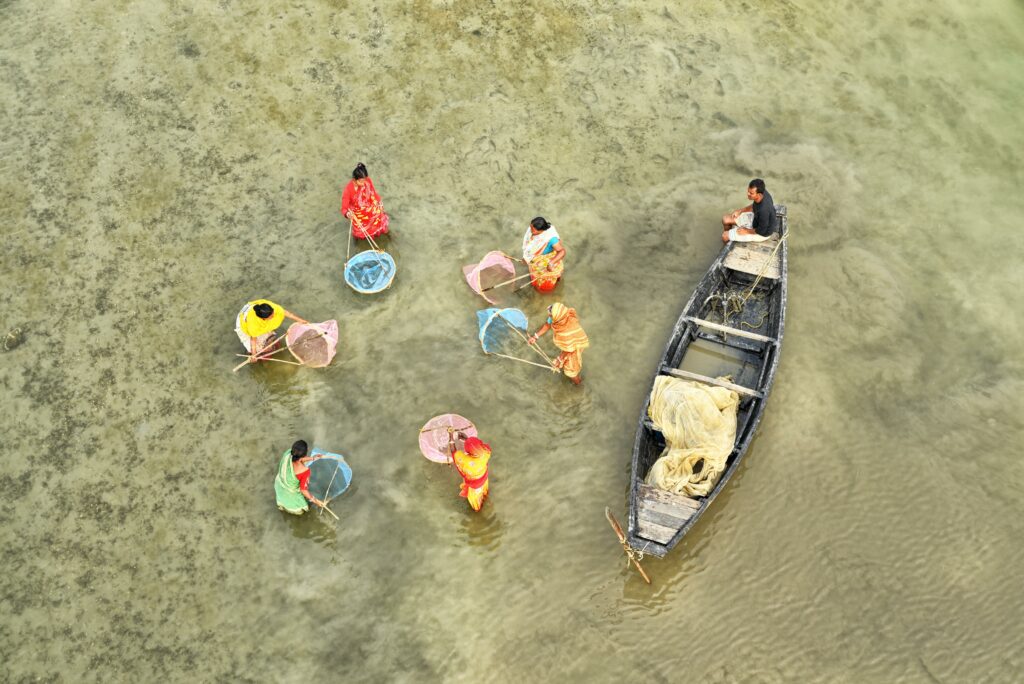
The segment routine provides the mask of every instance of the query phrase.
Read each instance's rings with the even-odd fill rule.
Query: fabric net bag
[[[453,433],[464,432],[468,438],[478,436],[477,429],[469,420],[457,414],[443,414],[430,419],[419,431],[419,444],[422,454],[429,460],[439,463],[450,463],[449,435],[452,434],[458,445],[458,439]]]
[[[512,259],[501,251],[492,251],[487,253],[479,263],[470,264],[463,267],[463,274],[471,289],[492,304],[497,304],[494,297],[499,296],[503,289],[499,287],[508,284],[516,275],[514,263]]]
[[[329,365],[336,353],[338,341],[338,322],[332,319],[321,323],[312,323],[308,324],[294,323],[287,330],[286,339],[289,350],[296,359],[303,364],[312,367],[323,367]]]
[[[647,484],[669,491],[690,496],[706,496],[717,482],[734,447],[737,428],[737,413],[740,396],[733,390],[668,376],[658,376],[651,394],[648,413],[656,428],[662,431],[666,441],[666,447],[645,478]]]
[[[528,321],[526,316],[521,310],[513,308],[489,308],[477,312],[478,329],[478,338],[484,353],[505,356],[513,355],[519,351],[525,343],[523,339],[528,329]]]
[[[318,458],[309,464],[310,476],[307,487],[310,493],[315,497],[327,502],[343,493],[351,484],[353,473],[343,456],[313,448],[310,453]]]
[[[355,290],[363,294],[371,294],[378,293],[390,287],[396,272],[396,265],[394,259],[386,252],[370,249],[357,254],[346,262],[344,272],[344,278],[347,284]]]

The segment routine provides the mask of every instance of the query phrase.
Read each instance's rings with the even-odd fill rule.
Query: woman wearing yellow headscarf
[[[274,332],[283,322],[286,317],[306,325],[309,322],[294,315],[279,305],[265,299],[259,299],[247,303],[237,315],[235,331],[240,340],[255,361],[260,352],[265,351],[264,347],[274,336]]]
[[[575,309],[567,307],[559,301],[548,307],[549,316],[546,323],[533,335],[529,339],[530,344],[534,343],[550,329],[554,331],[553,339],[556,346],[561,352],[553,365],[561,370],[574,384],[581,384],[582,351],[589,346],[589,339],[579,322]]]

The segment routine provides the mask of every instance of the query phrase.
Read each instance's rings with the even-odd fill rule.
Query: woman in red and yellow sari
[[[546,323],[533,335],[528,340],[530,344],[534,343],[551,328],[554,332],[553,339],[556,346],[561,352],[554,362],[554,366],[560,369],[574,384],[579,385],[582,381],[581,373],[582,367],[582,351],[589,346],[589,339],[579,322],[575,309],[567,307],[561,303],[555,303],[548,307],[549,316]]]
[[[480,510],[489,492],[489,479],[488,464],[491,453],[490,446],[476,437],[467,438],[463,433],[459,433],[459,437],[464,439],[463,448],[457,451],[453,440],[450,445],[452,460],[463,481],[460,487],[460,496],[467,499],[469,504],[474,511]]]
[[[381,199],[368,175],[366,166],[360,162],[354,169],[351,180],[345,188],[342,197],[341,214],[350,220],[353,237],[358,239],[375,238],[379,235],[388,233],[389,217],[384,211]]]

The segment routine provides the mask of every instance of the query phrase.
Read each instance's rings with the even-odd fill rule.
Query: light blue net
[[[357,254],[348,261],[345,267],[344,276],[346,283],[358,292],[366,294],[378,293],[389,287],[396,273],[396,265],[394,259],[385,252],[379,252],[371,249]]]
[[[309,463],[310,475],[308,486],[308,491],[315,497],[325,501],[329,501],[344,492],[349,486],[353,476],[352,469],[341,455],[328,452],[315,448],[310,453],[319,458]]]
[[[528,328],[527,316],[520,310],[513,308],[490,308],[476,312],[477,316],[479,329],[478,338],[484,351],[490,354],[514,354],[523,348],[524,343],[522,338],[513,328],[518,328],[524,335]]]

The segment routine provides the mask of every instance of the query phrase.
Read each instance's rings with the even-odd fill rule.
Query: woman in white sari
[[[555,288],[564,271],[564,260],[566,252],[556,229],[542,217],[537,217],[532,220],[523,237],[523,257],[529,267],[532,285],[540,292],[549,292]]]

